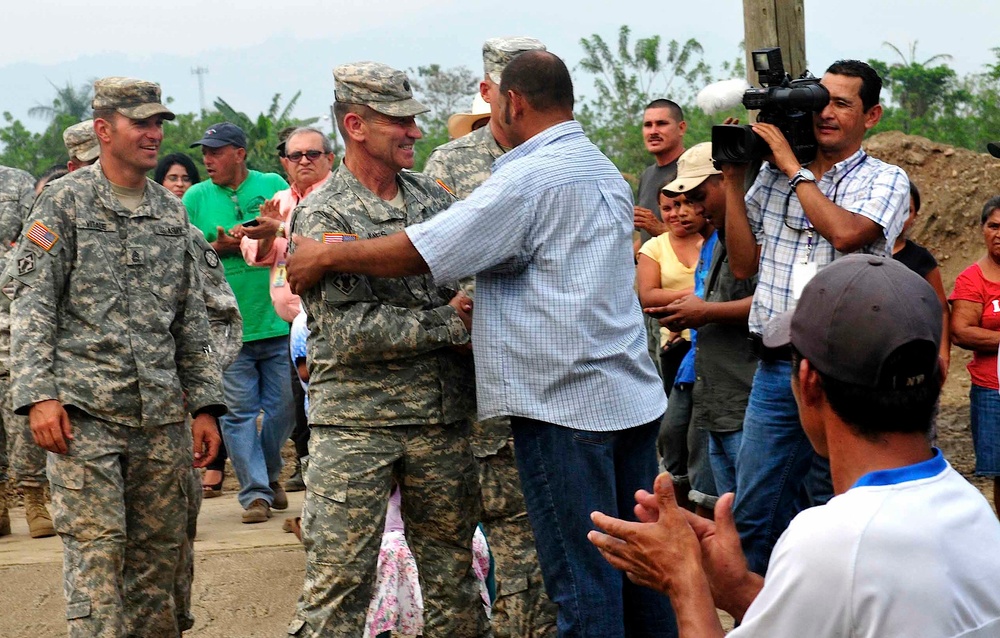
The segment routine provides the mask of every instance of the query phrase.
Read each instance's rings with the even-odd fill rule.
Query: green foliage
[[[50,82],[56,93],[50,106],[39,104],[29,109],[28,116],[46,119],[51,121],[63,116],[67,116],[72,119],[74,123],[83,121],[92,117],[93,81],[75,88],[69,81],[64,87],[59,87]]]
[[[585,54],[579,65],[580,69],[594,76],[595,98],[584,102],[577,111],[578,119],[591,138],[626,175],[638,175],[651,160],[642,140],[641,123],[645,105],[657,97],[668,97],[681,105],[691,100],[698,89],[711,78],[711,69],[702,59],[703,47],[693,38],[683,43],[673,40],[667,43],[665,55],[661,55],[661,39],[659,35],[637,39],[632,44],[630,27],[624,25],[619,28],[616,45],[612,47],[597,33],[580,41]]]
[[[421,171],[432,150],[448,141],[447,122],[449,117],[455,113],[468,112],[472,99],[479,89],[479,77],[464,65],[445,69],[437,64],[409,69],[408,74],[416,98],[431,110],[427,113],[416,117],[423,136],[415,145],[415,163],[414,170]]]
[[[959,78],[953,69],[938,61],[951,59],[946,55],[935,55],[920,63],[915,58],[916,43],[912,43],[908,59],[896,47],[887,44],[899,57],[901,61],[891,64],[878,60],[869,60],[870,64],[883,76],[887,97],[883,97],[884,115],[872,133],[895,130],[926,137],[932,140],[982,152],[987,142],[996,140],[1000,129],[1000,48],[991,49],[996,60],[984,65],[985,72]]]
[[[237,125],[246,133],[248,145],[247,150],[247,166],[252,169],[264,172],[273,172],[281,174],[282,168],[277,155],[278,136],[281,130],[288,127],[311,126],[319,118],[297,119],[290,116],[301,94],[301,90],[291,98],[285,107],[281,108],[281,95],[275,93],[268,111],[253,118],[235,109],[222,98],[215,100],[214,105],[221,119]],[[201,132],[193,140],[200,139]]]
[[[944,54],[935,55],[922,62],[916,60],[916,42],[911,43],[909,59],[895,46],[886,41],[885,46],[891,48],[902,60],[891,65],[879,60],[868,61],[883,79],[884,88],[894,102],[908,117],[910,121],[917,121],[954,99],[954,81],[956,77],[955,71],[943,64],[930,65],[938,61],[950,60],[952,56]],[[908,132],[908,121],[901,121],[904,132]]]

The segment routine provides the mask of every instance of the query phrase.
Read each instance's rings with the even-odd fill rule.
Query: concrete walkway
[[[282,636],[291,617],[304,579],[304,555],[294,535],[282,531],[283,518],[299,515],[304,492],[289,493],[289,510],[273,513],[273,518],[264,523],[249,525],[241,523],[242,510],[234,493],[228,492],[221,497],[204,501],[199,519],[199,531],[195,546],[196,560],[193,602],[196,626],[185,634],[185,638],[249,638]],[[3,638],[60,638],[66,635],[65,604],[62,589],[62,546],[60,538],[30,539],[22,508],[16,508],[11,511],[13,534],[0,538],[0,633]]]

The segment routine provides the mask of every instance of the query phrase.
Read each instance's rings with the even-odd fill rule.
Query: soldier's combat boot
[[[11,535],[11,527],[9,515],[7,507],[7,500],[6,485],[0,485],[0,536]]]
[[[51,517],[46,507],[43,487],[23,487],[25,513],[29,529],[29,533],[32,538],[52,537],[56,534]]]

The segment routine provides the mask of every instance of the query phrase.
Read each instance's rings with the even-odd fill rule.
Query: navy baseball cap
[[[245,133],[240,127],[228,122],[223,122],[211,126],[205,132],[202,139],[190,145],[191,149],[198,146],[206,146],[212,148],[220,148],[227,145],[231,145],[238,148],[247,149],[247,139]]]

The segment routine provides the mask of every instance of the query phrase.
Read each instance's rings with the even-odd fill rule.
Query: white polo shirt
[[[870,473],[862,477],[851,489],[822,506],[806,510],[796,516],[775,547],[762,591],[750,606],[741,625],[729,637],[882,638],[897,637],[946,638],[994,638],[1000,635],[1000,522],[981,493],[950,467],[937,449],[929,461],[897,469]]]

